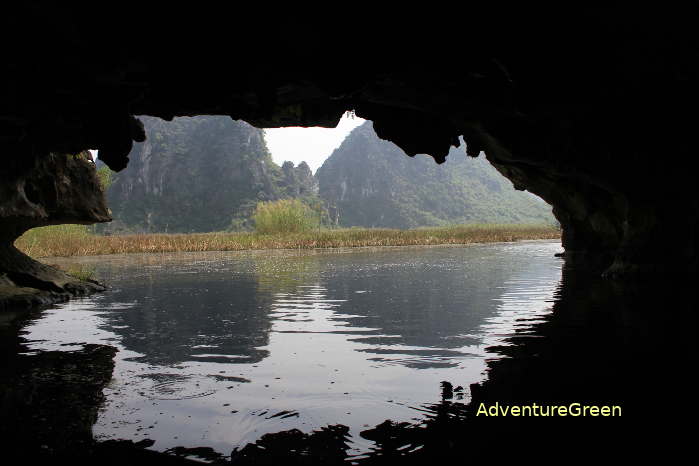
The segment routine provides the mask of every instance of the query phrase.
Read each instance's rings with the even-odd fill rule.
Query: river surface
[[[453,385],[457,402],[468,402],[468,385],[483,380],[488,359],[498,357],[486,348],[502,344],[518,328],[548,316],[561,276],[560,241],[533,241],[457,247],[393,248],[310,251],[224,252],[109,256],[50,260],[64,267],[78,263],[94,268],[96,277],[110,286],[109,292],[55,306],[21,329],[29,354],[45,351],[72,351],[92,342],[118,347],[113,380],[105,391],[107,400],[93,429],[97,439],[155,440],[152,449],[162,451],[175,447],[210,447],[225,455],[269,433],[292,429],[308,432],[329,425],[341,424],[350,427],[350,453],[359,457],[373,448],[372,442],[357,434],[386,420],[419,422],[427,405],[441,401],[440,382],[447,381]]]

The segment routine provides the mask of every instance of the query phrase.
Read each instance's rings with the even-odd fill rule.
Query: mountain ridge
[[[158,232],[201,232],[248,228],[250,217],[257,202],[312,195],[315,190],[315,182],[307,165],[287,163],[280,167],[274,163],[264,141],[263,131],[244,122],[221,116],[178,117],[169,122],[153,117],[141,117],[148,138],[145,142],[135,144],[130,154],[130,165],[123,171],[114,175],[106,194],[116,222],[107,231]],[[206,183],[195,182],[204,179]]]
[[[410,159],[393,143],[381,139],[374,133],[372,122],[367,122],[353,130],[316,172],[320,196],[331,206],[332,214],[342,226],[405,228],[447,225],[457,223],[555,223],[550,206],[529,193],[519,192],[482,157],[474,158],[466,157],[463,150],[452,148],[445,164],[437,165],[431,158],[419,154]]]

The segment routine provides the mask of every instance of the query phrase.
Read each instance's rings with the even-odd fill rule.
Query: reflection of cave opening
[[[294,428],[306,432],[328,425],[342,424],[350,427],[354,454],[365,453],[374,445],[359,433],[386,420],[411,422],[422,418],[440,398],[440,382],[448,380],[462,397],[455,397],[455,408],[468,401],[468,384],[482,380],[489,347],[517,327],[516,318],[539,319],[548,312],[548,303],[560,274],[556,243],[532,243],[515,245],[483,245],[461,248],[378,249],[337,252],[268,251],[237,253],[154,254],[63,259],[60,263],[87,261],[95,266],[101,276],[110,276],[112,291],[57,307],[23,329],[29,351],[73,351],[87,344],[108,344],[117,347],[113,382],[105,389],[107,399],[94,430],[99,438],[156,439],[155,449],[207,446],[225,454],[232,448],[259,440],[261,435]]]

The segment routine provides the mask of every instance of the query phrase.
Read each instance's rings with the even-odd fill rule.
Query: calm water
[[[113,256],[59,261],[86,263],[96,269],[96,275],[112,287],[107,293],[73,301],[49,310],[22,330],[30,351],[54,350],[71,351],[86,343],[108,344],[118,348],[114,378],[106,391],[107,401],[93,430],[98,438],[155,439],[154,449],[207,446],[225,454],[268,433],[297,428],[307,432],[333,423],[350,426],[352,454],[369,451],[373,444],[356,434],[385,420],[419,421],[423,404],[439,402],[441,380],[465,387],[483,379],[486,359],[496,357],[485,350],[513,332],[521,318],[530,323],[548,314],[561,274],[561,262],[553,256],[562,249],[559,242],[526,242],[450,248],[393,248],[325,252],[203,253]]]

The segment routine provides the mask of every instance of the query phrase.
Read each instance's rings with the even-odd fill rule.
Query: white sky
[[[346,113],[335,128],[301,127],[274,128],[264,129],[266,143],[274,161],[279,165],[288,160],[297,165],[302,161],[306,161],[314,173],[331,154],[343,141],[352,130],[367,120]],[[91,150],[93,157],[97,159],[97,151]]]
[[[291,161],[296,165],[302,161],[306,161],[314,173],[339,145],[352,130],[366,121],[361,118],[345,114],[335,128],[319,128],[315,127],[307,128],[301,127],[273,128],[264,130],[267,145],[274,161],[280,165],[285,161]]]

